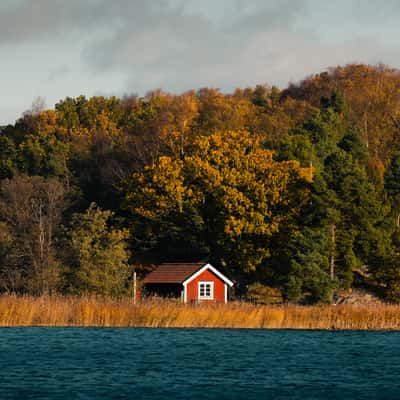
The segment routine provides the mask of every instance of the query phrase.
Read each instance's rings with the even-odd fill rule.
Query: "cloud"
[[[362,39],[349,37],[346,41],[323,43],[319,40],[318,31],[313,30],[308,23],[314,0],[288,0],[252,1],[236,0],[225,17],[218,21],[212,19],[204,12],[190,14],[181,7],[172,8],[163,2],[164,7],[142,9],[135,15],[127,13],[128,18],[122,18],[118,27],[105,39],[96,40],[86,47],[84,57],[91,68],[100,71],[118,69],[128,75],[128,90],[141,93],[147,89],[159,87],[174,91],[179,91],[206,86],[215,86],[227,90],[240,86],[253,85],[266,82],[283,86],[290,80],[298,80],[309,74],[334,65],[356,62],[368,62],[373,63],[388,59],[395,59],[396,49],[387,48],[369,37]]]
[[[68,65],[62,64],[64,65],[60,65],[50,71],[48,76],[48,80],[53,81],[58,80],[56,79],[64,78],[70,71],[70,69]]]
[[[119,25],[130,26],[132,32],[144,29],[147,24],[155,24],[163,18],[168,18],[176,12],[177,8],[183,9],[179,2],[174,6],[177,0],[153,0],[149,1],[135,0],[80,0],[16,0],[12,2],[7,2],[0,5],[0,43],[18,43],[26,41],[45,40],[59,39],[59,35],[69,36],[73,33],[78,33],[89,36],[93,30],[111,31]]]
[[[372,0],[367,4],[362,0],[337,0],[337,4],[329,7],[319,0],[173,0],[0,0],[0,46],[17,46],[21,44],[53,43],[54,54],[69,50],[72,54],[70,66],[61,61],[62,68],[53,63],[46,76],[53,81],[65,79],[66,73],[72,78],[78,67],[94,76],[119,76],[120,82],[113,84],[120,87],[122,80],[126,82],[126,91],[142,92],[159,87],[174,91],[179,91],[206,86],[215,86],[228,91],[234,87],[266,83],[284,85],[290,80],[297,80],[332,65],[354,62],[400,62],[398,47],[395,43],[383,45],[380,37],[371,37],[371,30],[359,28],[376,24],[384,29],[384,21],[400,15],[400,7],[397,0],[388,0],[382,3]],[[46,57],[54,57],[44,53],[42,66],[46,67]],[[357,31],[357,36],[345,33]],[[97,87],[101,92],[105,87]]]
[[[243,0],[237,0],[236,13],[235,21],[233,25],[233,29],[248,32],[275,30],[291,31],[295,28],[297,21],[304,19],[308,11],[308,5],[307,0],[272,0],[268,1],[256,0],[250,2]]]
[[[371,0],[367,1],[361,0],[353,0],[351,9],[354,19],[362,23],[381,24],[379,25],[395,22],[398,26],[398,19],[400,15],[400,2],[397,0]]]
[[[277,41],[279,31],[286,39],[290,34],[295,39],[301,30],[295,25],[307,11],[307,0],[292,0],[248,1],[236,0],[231,3],[228,15],[217,21],[204,12],[190,12],[190,8],[182,6],[180,2],[171,3],[159,2],[158,7],[148,7],[143,2],[140,8],[132,7],[124,12],[116,29],[110,31],[108,37],[95,40],[85,48],[84,57],[91,67],[100,71],[104,71],[115,68],[129,75],[129,81],[133,90],[143,91],[145,87],[149,88],[162,86],[171,90],[184,90],[194,87],[216,85],[224,88],[237,85],[245,81],[243,75],[247,73],[247,83],[254,75],[253,62],[264,61],[263,70],[267,69],[270,63],[276,61],[271,57],[265,57],[265,47],[275,55],[280,45]]]
[[[59,0],[36,0],[34,1],[24,0],[7,6],[3,6],[0,10],[0,44],[12,44],[41,39],[51,38],[65,31],[71,32],[85,25],[89,22],[88,14],[89,10],[87,6],[77,0],[70,0],[66,2]]]

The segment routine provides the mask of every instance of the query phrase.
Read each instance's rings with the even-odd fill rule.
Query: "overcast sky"
[[[190,89],[211,86],[230,92],[234,88],[266,83],[285,87],[289,81],[296,81],[332,66],[354,62],[377,63],[382,62],[393,67],[400,67],[400,0],[162,0],[0,0],[0,125],[13,122],[24,110],[29,109],[34,97],[44,97],[49,108],[65,96],[92,95],[119,95],[131,93],[142,95],[148,90],[159,88],[178,93]]]

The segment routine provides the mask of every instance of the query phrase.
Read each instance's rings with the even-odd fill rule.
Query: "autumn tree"
[[[400,74],[398,70],[382,65],[349,64],[345,66],[340,66],[311,76],[305,79],[298,84],[294,84],[284,91],[284,96],[292,98],[305,100],[315,106],[319,106],[322,98],[328,98],[335,89],[340,91],[345,99],[348,107],[347,120],[354,130],[360,133],[363,141],[367,147],[370,156],[380,159],[384,165],[393,155],[394,147],[399,145],[398,136],[400,118],[399,103]]]
[[[235,275],[248,273],[264,266],[270,254],[269,242],[272,237],[297,214],[306,197],[304,172],[296,161],[275,162],[271,151],[262,149],[259,141],[246,132],[230,132],[225,134],[218,133],[196,139],[190,153],[183,160],[161,157],[156,165],[145,168],[144,172],[133,175],[126,197],[126,208],[131,214],[133,223],[132,234],[137,246],[164,252],[164,257],[173,257],[175,254],[168,254],[168,247],[192,249],[187,256],[198,257],[202,251],[220,265],[227,265]],[[197,248],[193,250],[193,243],[197,244]]]
[[[198,101],[198,117],[196,122],[195,131],[203,135],[212,134],[218,132],[238,131],[245,130],[251,132],[256,131],[257,121],[257,108],[250,101],[246,100],[241,96],[229,95],[225,95],[216,89],[203,88],[199,90],[197,95]]]

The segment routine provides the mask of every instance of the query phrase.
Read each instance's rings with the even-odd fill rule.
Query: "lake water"
[[[0,399],[196,399],[315,399],[400,399],[400,332],[341,332],[295,331],[156,329],[4,328],[0,330]]]

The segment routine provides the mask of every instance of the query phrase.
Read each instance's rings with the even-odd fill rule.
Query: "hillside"
[[[78,294],[97,293],[113,296],[130,293],[133,266],[142,275],[158,262],[209,260],[234,279],[238,296],[245,297],[249,286],[255,284],[280,290],[286,302],[330,302],[335,291],[353,288],[366,288],[388,301],[400,301],[400,134],[400,71],[385,66],[349,65],[313,75],[283,90],[267,86],[239,89],[229,95],[209,87],[177,95],[156,91],[144,96],[117,97],[67,98],[56,104],[54,110],[27,112],[14,124],[0,129],[0,291],[34,294],[53,292]]]

